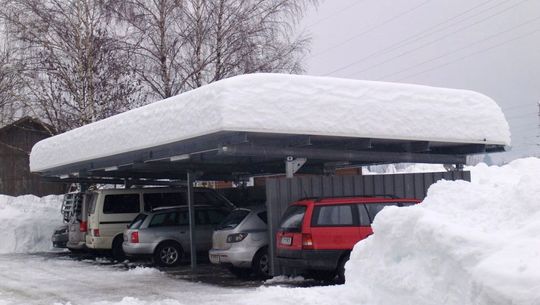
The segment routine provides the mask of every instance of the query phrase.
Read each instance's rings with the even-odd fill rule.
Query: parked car
[[[88,233],[86,236],[86,245],[89,249],[98,250],[112,250],[113,257],[119,260],[124,258],[124,253],[122,245],[124,239],[123,234],[128,224],[130,224],[139,213],[147,211],[151,211],[159,207],[168,206],[187,206],[187,194],[185,188],[169,188],[157,187],[155,188],[123,189],[105,189],[94,192],[89,206],[88,227]],[[196,205],[207,205],[232,210],[235,206],[224,197],[220,195],[212,189],[200,188],[194,188],[194,201]]]
[[[54,248],[66,248],[66,247],[68,240],[68,226],[67,224],[63,224],[63,225],[56,227],[51,238],[52,242]]]
[[[212,248],[209,252],[210,261],[214,264],[218,264],[228,267],[232,273],[239,277],[243,277],[252,273],[260,277],[268,277],[270,274],[270,263],[268,251],[269,240],[267,226],[267,212],[265,206],[256,206],[236,209],[226,217],[213,233],[213,241]]]
[[[144,212],[137,215],[124,234],[123,249],[127,256],[136,257],[153,257],[154,263],[161,266],[174,266],[179,264],[185,257],[189,257],[191,252],[189,233],[189,218],[188,207],[165,208],[160,208],[152,212]],[[226,207],[219,207],[208,205],[202,206],[195,206],[194,214],[195,222],[195,244],[197,251],[207,253],[212,244],[212,234],[216,226],[230,213],[231,209]]]
[[[341,197],[337,198],[307,199],[298,201],[290,205],[282,217],[279,230],[276,235],[277,251],[277,257],[280,264],[290,270],[301,273],[306,273],[317,279],[326,280],[333,280],[337,275],[337,282],[344,282],[344,266],[354,245],[359,241],[366,238],[373,233],[371,225],[377,213],[387,206],[407,206],[419,203],[418,199],[402,199],[382,197]]]

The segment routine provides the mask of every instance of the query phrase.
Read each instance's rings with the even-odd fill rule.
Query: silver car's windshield
[[[240,224],[250,212],[250,211],[242,209],[237,209],[232,212],[221,222],[217,228],[219,230],[226,229],[230,229],[234,228]]]

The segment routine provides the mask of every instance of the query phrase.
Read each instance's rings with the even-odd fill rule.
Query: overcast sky
[[[309,10],[299,27],[312,35],[312,53],[307,59],[308,74],[371,80],[393,81],[474,90],[492,97],[502,108],[511,127],[513,147],[510,156],[533,155],[540,156],[538,106],[540,99],[540,0],[326,0],[316,9]]]

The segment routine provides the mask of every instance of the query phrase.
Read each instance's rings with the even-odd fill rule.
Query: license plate
[[[220,256],[218,255],[211,255],[211,260],[217,263],[220,263]]]
[[[291,245],[292,243],[292,237],[281,237],[281,244],[287,245]]]

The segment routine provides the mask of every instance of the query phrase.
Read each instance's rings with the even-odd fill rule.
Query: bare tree
[[[166,98],[217,80],[239,74],[259,72],[275,72],[298,73],[303,71],[302,59],[307,50],[309,39],[303,35],[293,38],[293,27],[302,15],[303,10],[309,5],[318,3],[313,0],[182,0],[155,0],[151,1],[139,0],[120,0],[111,2],[113,9],[128,28],[129,37],[127,41],[136,54],[137,60],[133,61],[140,79],[145,82],[153,95],[157,98]]]
[[[130,54],[118,41],[122,29],[115,24],[103,1],[89,0],[4,0],[2,17],[14,28],[13,38],[16,42],[21,54],[20,60],[26,64],[24,76],[26,90],[25,94],[27,103],[38,117],[44,118],[60,132],[95,121],[126,110],[140,104],[140,86],[134,75],[134,71],[125,63],[129,61]]]
[[[21,98],[20,94],[23,90],[22,82],[20,77],[21,73],[24,69],[24,63],[16,60],[17,58],[15,52],[10,43],[10,31],[6,24],[2,24],[1,38],[0,55],[0,126],[6,125],[23,116],[26,114],[27,110],[21,102]]]

